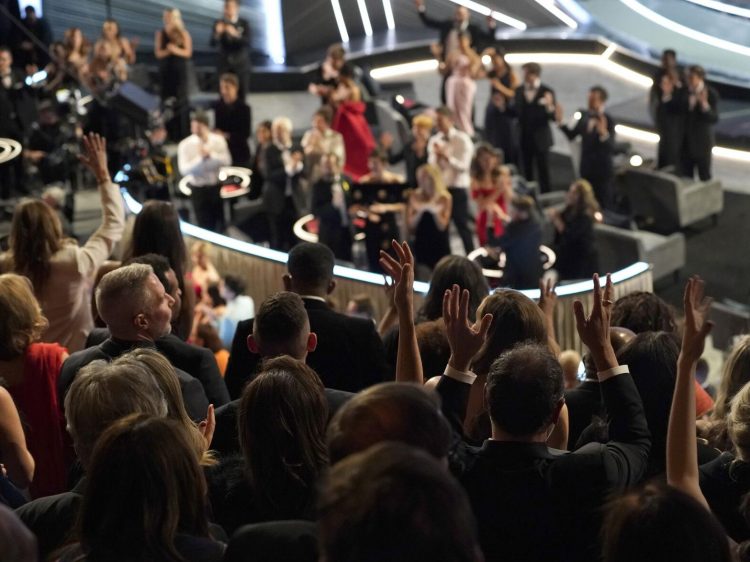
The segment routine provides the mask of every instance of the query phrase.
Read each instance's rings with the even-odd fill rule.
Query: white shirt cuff
[[[469,384],[473,384],[477,376],[471,371],[460,371],[454,368],[449,365],[447,365],[444,371],[443,376],[450,378],[462,383]]]
[[[599,382],[603,382],[613,377],[623,374],[629,374],[629,369],[627,365],[622,365],[603,371],[597,373],[597,377]]]

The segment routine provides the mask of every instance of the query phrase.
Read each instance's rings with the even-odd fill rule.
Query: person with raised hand
[[[540,296],[538,304],[544,315],[547,332],[547,339],[550,349],[556,356],[560,356],[561,350],[556,338],[554,317],[557,303],[557,295],[555,291],[555,286],[550,277],[545,283],[544,279],[539,279],[539,284]]]

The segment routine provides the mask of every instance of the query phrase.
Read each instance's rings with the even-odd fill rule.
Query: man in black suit
[[[220,99],[213,106],[215,117],[215,131],[226,139],[231,156],[233,166],[249,167],[251,156],[248,141],[251,133],[252,123],[252,116],[251,109],[243,98],[239,97],[239,84],[238,77],[230,72],[220,76]]]
[[[677,63],[676,52],[671,49],[665,49],[662,54],[660,67],[653,77],[653,83],[649,93],[649,109],[659,137],[657,157],[657,165],[660,169],[669,167],[672,173],[676,173],[681,169],[683,144],[685,132],[687,93],[682,78],[682,70]]]
[[[9,138],[22,143],[26,133],[34,120],[36,111],[33,102],[28,95],[22,72],[13,67],[13,58],[10,48],[0,46],[0,138]],[[23,184],[23,160],[20,156],[8,163],[0,164],[0,199],[9,199],[15,192],[26,193]]]
[[[587,108],[573,127],[563,123],[559,129],[571,140],[581,136],[581,155],[579,176],[589,181],[593,187],[597,200],[602,208],[610,208],[612,204],[612,184],[614,177],[614,168],[613,161],[615,141],[615,124],[610,115],[605,112],[605,104],[608,98],[608,92],[601,86],[593,86],[589,91]],[[562,110],[558,104],[556,114],[558,121],[562,121]]]
[[[326,388],[355,392],[384,380],[388,376],[383,344],[372,322],[366,319],[351,317],[332,311],[324,299],[335,290],[336,283],[333,278],[334,256],[330,249],[321,244],[301,243],[294,247],[289,254],[287,265],[288,273],[283,276],[284,288],[301,296],[308,314],[311,329],[317,336],[317,349],[308,355],[307,362],[319,375]],[[232,398],[238,398],[245,383],[251,379],[257,368],[258,357],[248,349],[247,338],[253,331],[253,320],[246,320],[238,324],[225,377]]]
[[[341,172],[341,163],[337,154],[332,152],[322,156],[320,165],[322,176],[312,185],[312,201],[311,210],[318,222],[318,230],[319,242],[330,248],[338,260],[352,261],[352,235],[349,217],[349,195],[351,190],[352,180]]]
[[[685,141],[683,151],[683,163],[682,172],[685,177],[693,178],[696,167],[700,180],[705,181],[711,179],[711,163],[712,149],[715,144],[714,126],[718,121],[718,92],[712,87],[705,83],[705,72],[702,67],[695,65],[689,67],[687,77],[687,114],[685,128]]]
[[[306,360],[309,353],[314,352],[317,345],[317,335],[310,330],[310,322],[303,302],[299,295],[289,292],[280,292],[269,297],[262,303],[253,321],[252,333],[247,337],[246,344],[248,349],[257,356],[259,361],[283,355],[287,355],[302,361]],[[238,398],[216,410],[216,426],[211,446],[219,455],[224,456],[239,452],[239,446],[237,421],[240,399]],[[348,392],[325,388],[325,394],[328,404],[329,420],[353,394]]]
[[[82,367],[98,359],[111,360],[135,347],[144,346],[154,347],[164,355],[177,370],[188,371],[178,375],[186,404],[192,417],[202,418],[205,414],[204,406],[207,397],[210,403],[219,406],[229,401],[228,393],[219,373],[217,365],[210,351],[192,346],[170,334],[172,308],[175,302],[155,275],[151,266],[142,264],[132,264],[112,271],[103,277],[97,289],[97,306],[100,315],[109,328],[111,337],[97,346],[74,353],[64,362],[58,383],[58,394],[63,397]]]
[[[531,196],[517,196],[513,198],[509,210],[511,221],[506,225],[504,234],[496,241],[505,253],[506,258],[502,281],[503,286],[519,289],[527,289],[532,288],[537,284],[543,273],[539,250],[542,240],[542,229],[541,222],[535,211],[535,204]]]
[[[611,492],[637,483],[645,474],[650,446],[650,436],[640,397],[626,366],[619,366],[609,338],[609,319],[613,296],[611,281],[601,295],[597,278],[591,316],[585,317],[581,303],[576,303],[575,313],[579,336],[589,349],[595,364],[603,401],[609,415],[609,443],[592,443],[570,454],[545,445],[564,405],[562,369],[557,359],[546,346],[529,343],[517,346],[494,362],[487,377],[485,396],[492,428],[492,436],[480,449],[473,452],[461,477],[477,519],[480,542],[487,562],[502,560],[522,560],[530,562],[599,560],[600,551],[597,542],[601,519],[600,510]],[[459,365],[454,362],[453,368],[466,374],[466,387],[472,379],[467,360]]]
[[[549,150],[553,144],[553,138],[549,125],[550,121],[554,121],[556,104],[554,91],[540,81],[541,69],[539,64],[530,62],[523,65],[524,79],[523,84],[516,89],[515,108],[518,118],[520,133],[520,146],[521,150],[524,176],[530,181],[536,179],[542,193],[548,192],[550,188],[549,173]]]
[[[215,20],[210,43],[212,47],[219,46],[219,59],[218,68],[219,74],[232,73],[238,77],[239,83],[239,94],[242,99],[249,93],[249,86],[250,70],[249,41],[250,27],[248,21],[239,17],[239,5],[238,0],[225,0],[222,20]]]

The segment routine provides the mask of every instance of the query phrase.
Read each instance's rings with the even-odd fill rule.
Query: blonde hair
[[[272,120],[272,136],[276,142],[281,142],[285,147],[290,147],[292,143],[291,136],[293,129],[292,121],[288,117],[280,116]],[[284,138],[280,139],[276,139],[276,130],[279,128],[283,129]]]
[[[190,253],[191,257],[195,259],[200,253],[209,260],[211,256],[211,246],[207,242],[201,241],[197,241],[191,245],[190,249]]]
[[[2,318],[0,325],[0,360],[9,360],[23,355],[29,345],[38,340],[47,326],[47,321],[33,293],[32,285],[27,278],[13,273],[0,275],[0,314]]]
[[[429,175],[433,184],[435,195],[451,198],[450,193],[444,182],[440,169],[431,164],[425,164],[417,168],[416,174],[418,179],[421,173],[425,173]]]
[[[743,386],[732,399],[727,424],[728,434],[734,446],[738,458],[744,461],[750,461],[750,383]]]
[[[60,221],[55,211],[48,205],[40,200],[30,199],[21,202],[16,208],[13,215],[10,236],[10,253],[13,271],[29,278],[37,294],[41,291],[50,274],[50,262],[52,258],[63,246],[65,242]]]
[[[718,391],[712,416],[715,419],[724,419],[730,411],[731,403],[733,398],[742,386],[750,381],[750,336],[744,336],[733,348],[730,355],[724,364],[722,378]]]
[[[170,12],[172,18],[171,23],[174,28],[181,31],[185,31],[185,25],[182,17],[181,12],[178,8],[169,8],[164,11]]]
[[[420,114],[413,118],[412,125],[421,128],[427,129],[431,131],[434,127],[434,119],[430,115],[426,114]]]

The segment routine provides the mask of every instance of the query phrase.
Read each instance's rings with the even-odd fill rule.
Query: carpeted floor
[[[750,243],[750,196],[725,191],[724,209],[715,228],[708,220],[690,229],[685,230],[687,253],[686,265],[682,272],[678,284],[665,280],[656,286],[656,292],[664,299],[681,308],[684,283],[690,274],[698,274],[707,282],[707,293],[717,301],[727,298],[744,303],[750,304],[750,258],[746,252]]]

